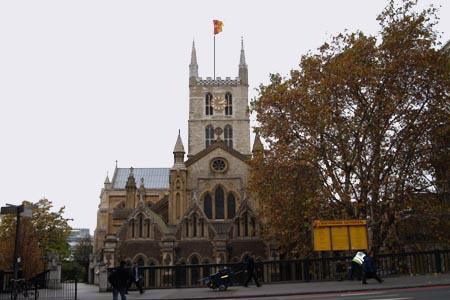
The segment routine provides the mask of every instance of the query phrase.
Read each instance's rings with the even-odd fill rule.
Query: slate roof
[[[133,171],[137,187],[138,189],[142,178],[144,178],[144,187],[147,189],[169,189],[169,176],[170,168],[134,168]],[[130,168],[117,168],[112,181],[112,185],[113,189],[125,189],[126,183],[130,172]]]

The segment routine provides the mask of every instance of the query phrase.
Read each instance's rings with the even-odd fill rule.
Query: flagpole
[[[214,74],[213,79],[214,81],[216,77],[215,76],[215,33],[214,35],[214,53],[213,58],[214,56],[214,60],[213,67],[214,65],[213,70],[213,76]]]

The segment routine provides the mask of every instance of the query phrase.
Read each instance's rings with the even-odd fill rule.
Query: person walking
[[[366,255],[364,252],[358,251],[354,257],[353,258],[351,262],[350,276],[350,280],[354,280],[355,277],[357,280],[361,280],[362,269],[363,261],[364,263],[364,258]]]
[[[367,279],[370,278],[376,279],[379,283],[382,283],[382,281],[379,277],[376,272],[376,266],[373,257],[373,251],[370,251],[369,254],[364,257],[363,266],[363,273],[362,284],[367,284]]]
[[[122,300],[126,300],[126,290],[129,284],[133,279],[132,275],[131,274],[127,268],[125,268],[125,262],[121,260],[120,265],[117,269],[112,271],[112,273],[108,276],[108,280],[112,287],[113,299],[114,300],[118,300],[118,296],[120,293],[121,299]]]
[[[248,287],[248,284],[251,280],[253,278],[257,287],[259,287],[261,286],[259,282],[258,281],[255,270],[255,266],[254,255],[252,252],[248,257],[246,263],[247,275],[247,279],[244,285],[246,287]]]
[[[138,290],[139,290],[140,294],[144,293],[141,283],[139,273],[139,267],[136,262],[133,265],[132,269],[133,281],[131,282],[128,288],[128,290],[131,286],[133,282]]]

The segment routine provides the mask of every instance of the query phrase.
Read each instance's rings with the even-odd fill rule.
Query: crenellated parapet
[[[197,77],[194,83],[200,86],[237,86],[241,84],[241,81],[239,77],[234,78],[236,79],[231,79],[231,77],[225,77],[224,79],[220,77],[216,77],[216,80],[211,77],[201,78],[203,77]]]

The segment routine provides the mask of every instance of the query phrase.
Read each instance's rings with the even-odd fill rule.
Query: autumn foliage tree
[[[380,32],[373,37],[362,32],[339,34],[328,43],[324,43],[316,52],[302,56],[298,70],[292,70],[288,79],[277,74],[271,75],[269,84],[260,86],[259,95],[251,104],[260,125],[259,132],[268,145],[264,155],[255,156],[250,188],[261,200],[262,211],[269,225],[267,230],[279,238],[286,251],[310,242],[306,239],[311,218],[354,218],[369,219],[373,235],[373,248],[400,249],[407,243],[399,231],[404,209],[415,205],[415,195],[435,192],[432,174],[432,137],[436,129],[449,124],[450,67],[448,57],[439,49],[438,36],[434,28],[437,22],[437,10],[432,7],[418,11],[415,0],[404,0],[397,4],[391,0],[378,17]],[[312,176],[302,174],[306,164]]]
[[[68,224],[68,220],[63,216],[64,212],[64,206],[57,211],[52,211],[53,206],[52,202],[46,199],[42,199],[34,204],[26,201],[22,204],[33,207],[31,218],[26,217],[22,217],[19,232],[19,237],[18,254],[21,259],[21,264],[24,275],[28,278],[32,277],[44,270],[44,256],[50,253],[58,255],[61,259],[68,256],[69,252],[69,247],[67,240],[71,228]],[[0,219],[0,241],[2,245],[0,248],[0,269],[5,270],[11,270],[13,260],[14,246],[16,227],[16,219],[15,215],[3,215]]]
[[[39,246],[37,236],[29,218],[21,218],[21,221],[19,233],[18,256],[21,259],[19,265],[22,265],[23,274],[26,278],[30,278],[43,271],[44,269],[41,250]],[[16,232],[15,229],[15,216],[10,215],[6,217],[2,217],[1,226],[2,227],[7,223],[14,224],[10,229],[0,235],[0,241],[2,245],[0,249],[0,270],[12,270],[12,266],[14,258],[15,236]]]

